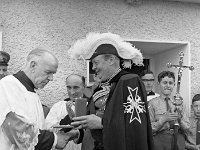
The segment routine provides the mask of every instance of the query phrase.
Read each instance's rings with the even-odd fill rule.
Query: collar
[[[147,93],[147,96],[154,95],[156,94],[152,91],[151,91]]]
[[[116,82],[114,83],[118,82],[118,81],[121,77],[122,76],[126,74],[130,74],[130,73],[122,69],[123,70],[121,70],[116,74],[115,75],[109,82],[105,82],[100,84],[99,85],[94,91],[94,93],[100,90],[102,90],[102,86],[109,86],[113,83]]]
[[[108,81],[109,83],[112,79],[112,78],[116,76],[121,70],[121,68],[118,69],[118,70],[111,75]]]
[[[126,74],[130,74],[130,73],[122,69],[123,70],[121,70],[111,79],[109,83],[117,82],[121,77],[122,76]]]
[[[170,96],[160,95],[160,97],[164,102],[165,100],[165,98],[168,97],[170,101],[172,101],[172,97]]]
[[[110,76],[106,82],[102,82],[100,86],[104,85],[102,86],[108,85],[112,82],[110,82],[121,70],[121,68],[120,68],[115,71],[117,72],[115,72]]]
[[[23,71],[20,71],[15,74],[12,75],[17,78],[26,88],[28,91],[33,92],[35,93],[34,86],[33,82],[31,81]]]

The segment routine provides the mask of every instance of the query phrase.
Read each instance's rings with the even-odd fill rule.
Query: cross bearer
[[[176,111],[176,107],[173,102],[174,100],[174,96],[173,98],[172,92],[175,86],[175,76],[173,72],[169,71],[162,71],[158,76],[158,83],[160,91],[160,96],[153,99],[149,102],[149,111],[151,122],[151,126],[152,126],[155,150],[183,150],[186,148],[185,144],[186,138],[185,140],[185,135],[189,133],[189,130],[190,124],[185,112],[181,109],[180,108],[179,113]],[[178,130],[176,134],[176,141],[175,138],[175,124],[174,120],[178,120],[179,126]]]
[[[70,53],[74,56],[78,57],[80,56],[87,60],[91,61],[93,65],[92,69],[93,69],[100,79],[101,83],[99,87],[95,89],[94,93],[91,98],[88,105],[88,116],[75,117],[73,120],[72,125],[81,128],[86,128],[91,129],[91,132],[94,139],[94,150],[153,150],[152,132],[150,122],[147,105],[146,93],[144,85],[138,76],[127,72],[122,69],[125,67],[131,67],[132,64],[141,65],[143,58],[141,52],[130,44],[131,43],[126,42],[118,35],[110,33],[89,33],[85,39],[79,41],[70,49]]]

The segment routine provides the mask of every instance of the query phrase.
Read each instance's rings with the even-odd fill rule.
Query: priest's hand
[[[69,132],[65,133],[68,137],[69,135],[69,141],[76,139],[79,137],[79,130],[75,129],[70,130]]]
[[[70,138],[70,136],[65,134],[64,132],[58,132],[57,135],[57,143],[55,148],[58,149],[63,149],[66,145],[68,142]]]
[[[71,120],[75,121],[70,124],[78,129],[88,128],[89,129],[102,129],[103,127],[102,123],[102,119],[99,117],[93,114],[84,116],[76,117],[75,117]]]

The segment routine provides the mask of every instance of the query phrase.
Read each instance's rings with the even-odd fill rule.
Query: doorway
[[[157,83],[157,77],[160,72],[166,70],[172,71],[175,73],[176,83],[177,84],[178,73],[178,69],[174,68],[168,68],[166,64],[169,63],[177,65],[179,64],[179,53],[183,51],[184,55],[183,65],[188,66],[190,66],[191,61],[190,56],[190,46],[189,42],[175,41],[156,41],[136,40],[126,40],[131,43],[143,53],[143,57],[149,61],[149,69],[154,72],[155,78]],[[184,100],[183,102],[185,106],[186,110],[186,111],[189,115],[190,110],[191,98],[191,71],[188,69],[184,69],[182,74],[180,90],[180,94],[183,98]],[[155,84],[155,92],[159,93],[160,92],[157,84]],[[176,93],[176,87],[177,89],[176,85],[172,94],[175,95]]]

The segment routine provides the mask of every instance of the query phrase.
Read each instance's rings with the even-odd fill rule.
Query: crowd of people
[[[129,43],[125,41],[118,35],[110,33],[89,33],[85,39],[78,40],[69,50],[71,57],[78,58],[83,58],[92,62],[92,67],[98,80],[91,90],[89,95],[85,82],[85,78],[78,74],[70,74],[66,79],[66,84],[68,96],[65,100],[55,103],[50,109],[41,103],[39,96],[34,89],[41,89],[45,87],[49,81],[53,81],[53,76],[57,71],[59,62],[55,55],[49,51],[39,48],[30,51],[27,57],[25,65],[23,69],[12,75],[7,75],[7,68],[10,57],[8,53],[1,51],[0,56],[0,129],[0,147],[4,150],[49,150],[53,148],[71,150],[174,150],[200,150],[200,94],[196,94],[192,100],[192,114],[190,118],[186,115],[183,104],[177,107],[174,103],[174,95],[172,95],[175,85],[175,74],[169,70],[165,70],[159,73],[157,79],[157,83],[160,91],[155,92],[154,86],[156,83],[155,74],[149,69],[143,71],[138,75],[126,71],[126,68],[130,68],[133,64],[138,65],[142,65],[143,57],[141,52]],[[87,110],[81,115],[77,115],[77,111],[78,107],[87,107]],[[76,105],[78,101],[84,100],[88,101],[83,105]]]

